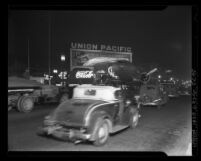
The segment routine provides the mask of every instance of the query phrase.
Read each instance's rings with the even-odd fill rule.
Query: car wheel
[[[32,111],[32,110],[34,107],[34,101],[32,97],[28,96],[21,96],[18,101],[17,106],[17,110],[20,112],[28,113],[28,112]]]
[[[69,99],[69,95],[67,94],[63,94],[61,97],[59,102],[61,103]]]
[[[107,121],[108,120],[98,120],[95,127],[96,128],[95,135],[95,141],[92,143],[96,146],[100,146],[104,145],[107,141],[109,137],[109,125]]]
[[[134,128],[138,125],[139,117],[139,113],[137,109],[136,111],[132,112],[130,119],[130,128]]]

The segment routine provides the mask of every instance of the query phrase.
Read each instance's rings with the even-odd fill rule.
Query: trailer
[[[69,92],[64,89],[53,85],[46,85],[39,83],[35,81],[17,77],[9,77],[8,80],[8,110],[9,112],[12,108],[16,108],[19,112],[22,112],[27,113],[32,111],[34,107],[35,104],[48,103],[53,102],[57,102],[59,103],[62,97],[67,93]]]
[[[15,77],[9,77],[8,80],[8,111],[15,107],[19,112],[24,112],[26,113],[32,111],[33,107],[34,109],[34,103],[36,102],[37,96],[33,94],[36,90],[40,90],[41,88],[41,84],[35,81],[31,81],[23,78]]]

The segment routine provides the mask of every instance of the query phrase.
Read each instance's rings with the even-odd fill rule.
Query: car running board
[[[128,127],[128,125],[117,125],[113,127],[112,132],[113,133],[117,132],[118,131],[122,130]]]

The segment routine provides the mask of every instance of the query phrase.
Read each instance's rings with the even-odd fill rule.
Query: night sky
[[[120,46],[127,46],[132,48],[133,56],[133,60],[136,65],[149,67],[152,66],[156,66],[163,70],[168,69],[172,69],[175,76],[184,79],[191,79],[191,58],[192,54],[191,43],[191,6],[171,6],[166,9],[161,11],[49,11],[49,15],[51,15],[51,68],[60,68],[60,53],[63,52],[67,55],[67,59],[69,59],[70,49],[70,42],[113,45]],[[8,17],[8,66],[16,60],[27,65],[27,50],[28,38],[30,43],[30,67],[48,71],[48,11],[36,11],[10,11]]]

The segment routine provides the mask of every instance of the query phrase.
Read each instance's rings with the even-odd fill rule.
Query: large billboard
[[[116,46],[104,45],[91,44],[75,43],[71,43],[70,56],[70,70],[71,70],[76,67],[82,67],[84,63],[93,58],[100,57],[105,57],[120,58],[124,58],[131,62],[132,62],[132,55],[131,48],[129,47]]]

